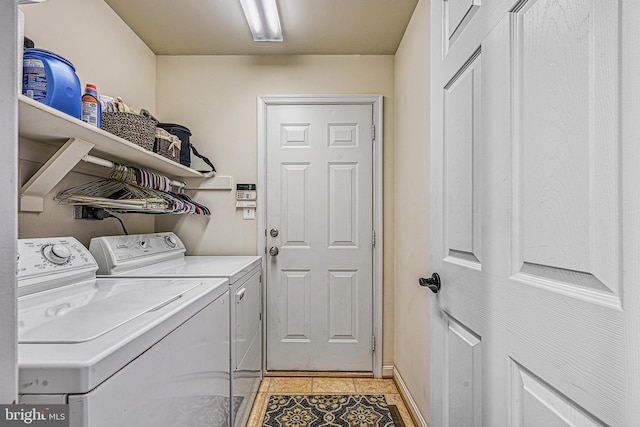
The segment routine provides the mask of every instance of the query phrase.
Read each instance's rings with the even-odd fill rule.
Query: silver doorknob
[[[272,256],[277,256],[279,253],[279,248],[274,246],[269,249],[269,254]]]
[[[280,234],[279,233],[278,229],[274,228],[270,230],[270,236],[275,238],[276,237]]]

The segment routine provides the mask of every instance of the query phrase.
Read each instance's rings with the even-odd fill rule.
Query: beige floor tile
[[[398,391],[393,380],[391,379],[358,379],[357,377],[354,381],[356,388],[356,392],[363,393],[398,394]]]
[[[269,390],[269,394],[286,393],[311,393],[312,387],[312,378],[283,378],[275,377],[271,379]]]
[[[349,378],[313,378],[312,383],[312,393],[355,393],[355,385],[353,379]]]
[[[262,381],[259,388],[258,393],[264,393],[269,391],[270,384],[271,382],[271,378],[265,377],[262,380]]]
[[[247,427],[258,427],[262,426],[262,422],[264,415],[265,409],[265,405],[268,399],[268,393],[258,393],[255,400],[251,411],[250,416],[247,422]]]
[[[404,423],[406,427],[415,427],[415,426],[402,398],[399,394],[385,394],[385,399],[389,405],[396,405]]]

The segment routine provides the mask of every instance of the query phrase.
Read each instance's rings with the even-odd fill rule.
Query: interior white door
[[[267,214],[266,308],[267,350],[266,365],[268,370],[341,371],[372,371],[372,308],[373,294],[372,225],[373,161],[373,105],[268,105],[266,114]]]
[[[431,299],[431,426],[640,426],[638,411],[638,313],[639,309],[638,228],[640,174],[629,155],[638,153],[638,126],[626,124],[640,117],[638,100],[623,102],[625,90],[638,95],[638,76],[630,77],[620,66],[625,62],[637,70],[640,62],[630,41],[638,32],[629,23],[640,18],[635,0],[502,0],[487,2],[476,0],[432,0],[431,139],[431,270],[440,273],[443,289]]]

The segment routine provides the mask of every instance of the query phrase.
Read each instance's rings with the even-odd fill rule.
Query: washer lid
[[[168,304],[181,298],[184,293],[201,285],[198,281],[181,282],[161,281],[152,282],[146,281],[123,280],[115,282],[101,282],[85,283],[81,285],[64,287],[23,298],[19,302],[20,320],[18,336],[19,343],[50,343],[69,344],[86,342],[97,338],[146,313],[155,311]]]

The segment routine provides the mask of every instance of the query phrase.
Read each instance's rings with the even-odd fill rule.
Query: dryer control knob
[[[51,245],[52,244],[43,247],[43,254],[46,259],[51,262],[60,265],[65,264],[70,261],[71,253],[68,247],[62,244],[57,244]]]
[[[177,246],[177,241],[175,237],[170,235],[169,235],[164,238],[165,242],[169,247],[174,248]]]

